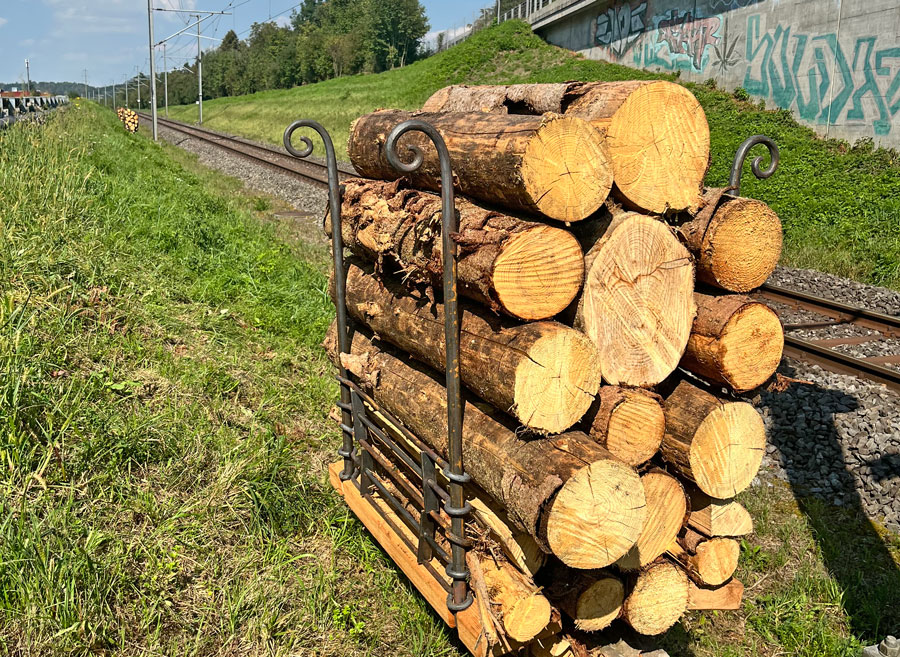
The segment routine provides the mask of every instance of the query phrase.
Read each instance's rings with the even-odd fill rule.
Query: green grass
[[[688,84],[705,109],[711,128],[712,165],[706,182],[713,187],[725,185],[735,151],[743,139],[758,132],[773,137],[781,148],[782,164],[775,177],[761,182],[753,179],[748,166],[743,185],[744,194],[767,201],[783,219],[785,230],[784,264],[817,269],[900,290],[900,159],[895,152],[874,149],[864,142],[855,147],[833,140],[823,140],[794,120],[787,111],[767,111],[708,86]],[[292,89],[205,102],[205,123],[210,127],[277,144],[285,127],[296,118],[313,118],[323,123],[332,133],[339,155],[346,158],[345,147],[351,122],[360,115],[384,107],[416,109],[436,90],[451,83],[473,84],[652,78],[675,79],[608,63],[586,60],[545,43],[522,22],[509,22],[479,33],[459,46],[405,68],[374,75],[348,77]],[[173,118],[195,120],[196,107],[172,108]]]
[[[317,235],[273,219],[280,202],[244,192],[238,182],[202,168],[191,155],[123,131],[112,114],[89,104],[56,115],[43,127],[19,125],[0,137],[0,363],[0,654],[69,655],[394,655],[454,657],[461,654],[454,640],[330,489],[324,467],[335,458],[338,436],[326,413],[338,394],[319,343],[333,313],[326,295],[327,250]],[[900,541],[853,514],[803,500],[798,504],[786,487],[758,487],[741,497],[757,520],[758,532],[745,542],[740,574],[748,589],[742,613],[690,614],[662,640],[673,656],[848,655],[900,624]]]

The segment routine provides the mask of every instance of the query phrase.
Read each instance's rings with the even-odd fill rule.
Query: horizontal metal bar
[[[870,362],[852,357],[837,351],[821,347],[810,342],[789,336],[785,336],[784,356],[807,362],[815,363],[832,371],[862,377],[885,385],[900,392],[900,371],[893,370]]]
[[[368,417],[362,417],[362,422],[378,440],[384,444],[389,450],[399,458],[421,479],[422,475],[420,464],[416,463],[415,459],[399,446]]]
[[[783,328],[788,331],[795,330],[813,330],[829,328],[837,326],[844,326],[853,323],[849,318],[845,321],[812,322],[806,323],[799,323],[783,324]]]
[[[881,365],[900,364],[900,355],[896,354],[891,355],[873,356],[863,358],[867,362],[876,364]]]
[[[885,336],[878,334],[871,334],[871,335],[840,338],[836,338],[809,340],[810,343],[823,347],[831,348],[837,346],[847,346],[863,344],[875,341],[884,340]]]

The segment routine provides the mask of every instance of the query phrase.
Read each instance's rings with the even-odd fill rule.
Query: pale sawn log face
[[[498,417],[489,416],[473,403],[466,403],[464,411],[463,452],[465,466],[476,484],[505,508],[512,523],[538,540],[544,549],[555,554],[566,564],[578,568],[599,568],[608,565],[621,555],[610,558],[618,548],[624,553],[635,541],[642,525],[645,501],[639,476],[583,433],[575,432],[539,439],[520,437]],[[447,425],[446,390],[435,373],[379,344],[357,331],[352,337],[352,355],[342,357],[342,363],[375,400],[429,445],[447,456]],[[332,324],[324,345],[334,361],[336,357],[336,325]]]
[[[557,116],[531,117],[476,113],[413,113],[396,110],[383,110],[359,118],[352,127],[348,148],[351,161],[358,172],[365,177],[387,180],[399,179],[402,175],[388,163],[383,147],[391,130],[400,123],[413,118],[426,121],[438,130],[446,143],[451,159],[457,187],[461,193],[497,205],[565,222],[581,221],[595,212],[607,198],[612,187],[612,168],[608,161],[603,135],[589,123],[581,119]],[[424,156],[422,167],[407,175],[415,187],[438,190],[440,183],[439,162],[435,148],[423,133],[411,132],[400,139],[401,152],[411,146],[418,148]]]
[[[662,398],[647,390],[614,386],[603,386],[584,419],[589,435],[605,447],[615,456],[629,465],[638,466],[650,460],[658,451],[665,432],[665,417],[662,405]]]
[[[662,561],[650,565],[641,571],[625,601],[623,609],[623,618],[638,633],[646,635],[658,635],[670,629],[681,617],[687,609],[689,590],[689,582],[686,573],[674,563]]]
[[[579,292],[583,279],[583,254],[576,238],[565,230],[525,220],[483,207],[457,196],[459,223],[456,239],[458,245],[458,277],[460,294],[517,318],[528,320],[547,319],[565,309]],[[431,286],[439,291],[442,287],[441,199],[437,194],[411,189],[405,180],[387,181],[352,179],[345,182],[342,209],[342,234],[345,244],[354,254],[401,271],[406,282]]]
[[[743,295],[714,296],[696,293],[697,313],[685,353],[680,366],[711,381],[728,386],[736,392],[746,392],[763,384],[774,374],[782,358],[784,343],[784,332],[778,315],[765,304]]]
[[[502,411],[509,413],[525,426],[544,433],[559,433],[573,426],[587,411],[600,384],[596,350],[590,340],[576,330],[554,322],[540,322],[518,325],[508,325],[473,306],[463,306],[460,323],[460,367],[462,379],[470,389]],[[383,338],[439,370],[445,368],[444,313],[442,304],[430,301],[423,295],[408,292],[398,283],[387,278],[378,279],[372,271],[351,262],[347,269],[346,301],[349,313]]]
[[[683,379],[665,400],[666,432],[661,448],[662,458],[682,476],[695,483],[706,494],[719,500],[733,497],[746,488],[759,471],[765,447],[765,429],[761,416],[750,403],[722,400]]]
[[[638,570],[652,562],[665,553],[678,536],[685,522],[688,508],[686,495],[683,487],[677,479],[661,470],[655,469],[643,474],[641,478],[647,504],[647,515],[640,535],[635,545],[616,563],[619,568],[626,571]]]

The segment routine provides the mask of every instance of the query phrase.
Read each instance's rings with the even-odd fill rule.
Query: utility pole
[[[201,34],[201,14],[193,14],[191,15],[197,19],[197,41],[198,55],[197,59],[198,75],[198,122],[201,126],[203,122],[203,91],[202,68],[202,57]]]
[[[117,103],[117,90],[115,82],[113,81],[113,85],[112,105],[114,109]]]
[[[162,45],[163,50],[164,66],[164,85],[165,107],[165,115],[167,119],[169,116],[168,89],[168,71],[166,53],[166,45],[167,45],[164,41]]]
[[[83,73],[84,75],[84,96],[85,100],[89,100],[88,91],[88,87],[87,83],[88,73],[87,69],[84,69]]]
[[[153,11],[152,0],[148,0],[149,45],[150,55],[150,77],[154,82],[151,86],[152,129],[152,134],[154,142],[158,140],[158,125],[157,106],[155,82],[155,50],[153,20]]]
[[[137,93],[138,99],[137,97],[138,108],[140,109],[142,108],[141,95],[141,73],[142,72],[138,71],[137,78]]]
[[[25,59],[26,75],[27,82],[26,87],[26,92],[30,97],[31,93],[30,67],[30,63],[28,59]]]
[[[127,76],[124,85],[125,83],[125,105],[126,109],[129,105],[128,100],[128,83]]]

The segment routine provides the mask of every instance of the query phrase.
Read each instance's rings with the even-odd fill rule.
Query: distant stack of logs
[[[667,631],[688,609],[738,609],[744,587],[732,577],[739,561],[739,538],[753,531],[752,518],[735,498],[756,476],[765,448],[764,424],[754,407],[736,396],[761,386],[773,375],[782,355],[783,329],[774,311],[745,294],[762,284],[773,270],[781,253],[781,221],[764,203],[702,188],[709,161],[709,131],[703,110],[691,94],[678,84],[657,81],[445,88],[429,99],[423,112],[384,110],[357,119],[350,133],[349,156],[361,177],[344,183],[342,233],[348,252],[346,299],[353,326],[352,349],[340,362],[370,397],[427,444],[446,456],[446,395],[441,372],[444,364],[439,165],[434,148],[417,132],[400,138],[400,153],[418,147],[425,162],[405,178],[389,165],[383,150],[388,133],[405,119],[422,118],[441,132],[451,155],[458,196],[459,292],[462,296],[460,368],[465,390],[463,452],[477,522],[494,548],[470,553],[471,584],[486,620],[485,639],[501,645],[532,645],[532,654],[581,654],[560,638],[566,627],[590,634],[620,621],[649,636]],[[325,344],[337,362],[334,325]]]
[[[139,119],[137,113],[130,109],[121,107],[117,109],[117,115],[119,119],[123,124],[128,132],[135,133],[139,126]]]

